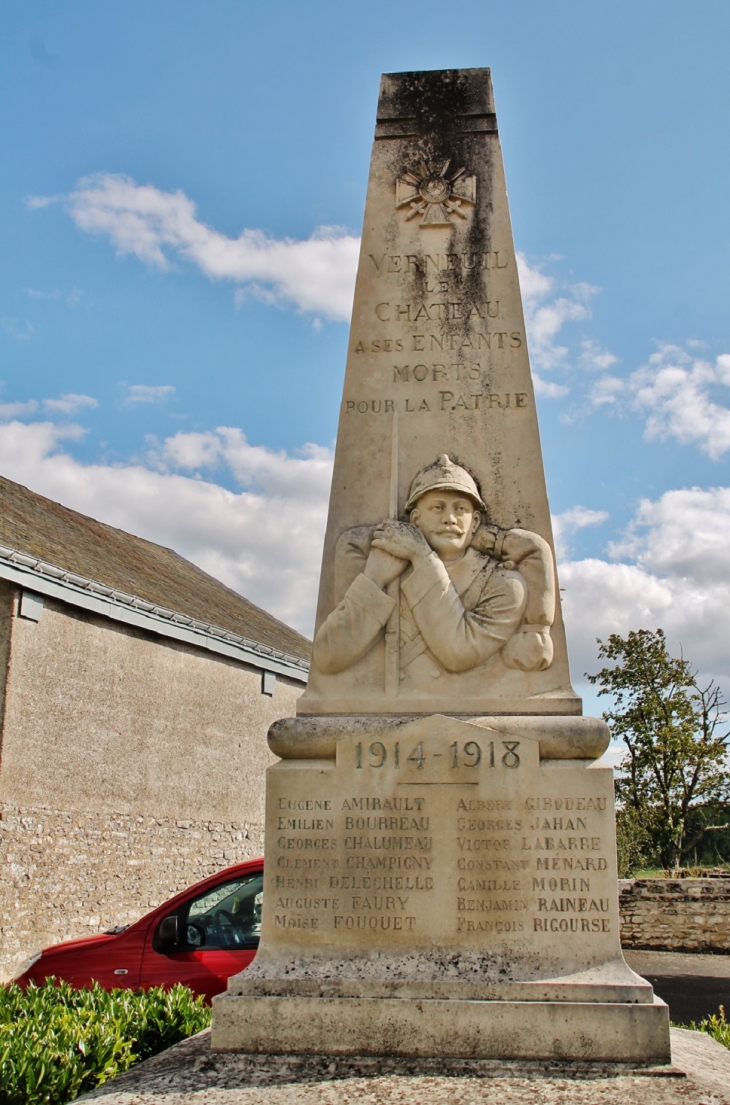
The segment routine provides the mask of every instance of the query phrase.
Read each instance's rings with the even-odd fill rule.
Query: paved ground
[[[730,1019],[730,955],[720,955],[650,951],[624,951],[625,958],[631,967],[650,982],[658,995],[669,1005],[671,1020],[675,1023],[688,1023],[718,1012],[718,1007],[723,1004]]]
[[[316,1057],[245,1056],[210,1052],[208,1032],[189,1039],[78,1100],[108,1105],[730,1105],[730,1052],[702,1033],[672,1030],[673,1069],[653,1073],[600,1068],[486,1061],[412,1061],[385,1059],[331,1059]]]

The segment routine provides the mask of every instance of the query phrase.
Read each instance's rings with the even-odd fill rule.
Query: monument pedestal
[[[248,1052],[570,1059],[646,1063],[669,1062],[668,1008],[626,964],[620,950],[612,773],[594,762],[609,740],[607,727],[597,719],[510,717],[460,719],[436,715],[422,718],[292,719],[273,725],[269,743],[283,759],[268,771],[264,914],[261,947],[252,967],[230,980],[227,994],[214,999],[212,1048]]]

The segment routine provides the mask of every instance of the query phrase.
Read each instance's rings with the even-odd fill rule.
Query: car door
[[[247,967],[255,956],[260,936],[263,876],[261,871],[226,880],[183,903],[171,914],[157,922],[149,931],[143,956],[140,985],[144,987],[182,983],[209,999],[226,989],[228,978]],[[177,918],[173,925],[169,917]]]

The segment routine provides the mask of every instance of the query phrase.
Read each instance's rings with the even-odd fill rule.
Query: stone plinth
[[[668,1061],[668,1013],[649,985],[627,967],[620,951],[612,773],[585,759],[542,759],[535,719],[458,719],[434,715],[424,719],[331,719],[330,745],[317,748],[321,758],[283,759],[268,772],[264,914],[261,949],[254,963],[214,1003],[213,1047],[253,1052],[379,1054],[522,1058],[555,1057],[612,1061]],[[298,752],[297,722],[274,726],[278,754]],[[574,748],[576,719],[568,719],[564,751]],[[586,720],[586,735],[597,743],[602,723]],[[552,722],[552,751],[560,750],[559,726]]]

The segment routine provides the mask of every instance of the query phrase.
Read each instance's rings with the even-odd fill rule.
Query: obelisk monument
[[[268,741],[280,759],[267,776],[266,859],[262,936],[256,961],[214,1001],[212,1046],[240,1051],[571,1059],[660,1064],[669,1060],[668,1009],[624,962],[620,949],[612,772],[595,764],[610,739],[603,721],[581,717],[581,702],[571,687],[520,291],[489,70],[395,73],[382,77],[341,411],[310,678],[295,718],[274,723]]]

